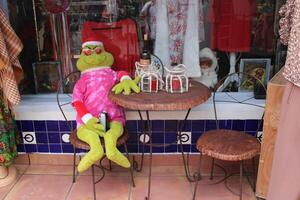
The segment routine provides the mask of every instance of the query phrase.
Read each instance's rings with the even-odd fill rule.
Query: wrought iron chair
[[[202,155],[212,157],[212,165],[210,175],[210,179],[213,180],[214,167],[217,166],[222,167],[215,163],[215,159],[226,161],[236,161],[240,163],[240,184],[239,199],[242,200],[243,188],[242,182],[244,169],[243,162],[252,159],[253,171],[253,191],[255,191],[255,175],[256,171],[255,166],[255,157],[259,155],[260,151],[260,143],[257,137],[257,133],[262,123],[264,108],[261,104],[253,102],[254,95],[251,95],[242,100],[233,95],[238,93],[229,93],[232,88],[218,88],[226,78],[237,77],[234,90],[238,89],[240,92],[244,89],[250,89],[256,92],[258,87],[262,94],[266,92],[266,88],[260,79],[250,74],[237,72],[228,75],[221,80],[219,82],[214,90],[213,97],[214,115],[215,117],[216,129],[210,130],[202,134],[198,139],[196,145],[197,150],[200,152],[199,163],[197,176],[201,177],[200,171],[200,167]],[[222,104],[217,105],[216,102],[227,102],[240,104],[244,106],[252,106],[262,110],[262,118],[258,124],[258,127],[255,136],[245,133],[245,131],[229,130],[220,128],[220,122],[218,119],[217,107]],[[225,174],[223,179],[214,183],[216,184],[225,181],[225,185],[230,191],[234,193],[226,184],[226,179],[233,175],[227,175],[226,171],[223,167]],[[218,96],[216,91],[222,91],[229,98],[218,100]],[[199,178],[195,185],[193,199],[195,200]],[[250,184],[248,176],[247,177]]]
[[[71,105],[72,97],[71,93],[76,82],[80,76],[80,71],[75,71],[66,76],[60,83],[57,92],[57,100],[58,106],[67,124],[70,131],[70,142],[73,146],[74,150],[73,159],[73,183],[75,183],[77,174],[76,171],[76,158],[77,150],[89,150],[90,148],[88,144],[80,140],[77,135],[76,125],[69,120],[71,116],[67,113],[73,110]],[[94,200],[96,200],[96,194],[95,185],[103,179],[105,175],[105,170],[112,170],[111,161],[109,161],[109,167],[103,167],[102,162],[105,157],[103,157],[99,162],[99,164],[92,165],[92,178],[93,190]],[[129,156],[126,142],[128,141],[129,135],[127,130],[125,127],[124,132],[117,142],[117,146],[124,146],[127,158],[129,159]],[[135,187],[135,184],[133,176],[133,169],[132,164],[129,169],[132,186]],[[95,167],[99,169],[102,174],[98,180],[95,179]],[[100,137],[101,144],[105,149],[104,140]]]

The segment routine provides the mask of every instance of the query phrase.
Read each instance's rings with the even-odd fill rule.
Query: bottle
[[[149,50],[149,46],[148,35],[146,34],[144,34],[144,39],[143,37],[144,43],[144,44],[142,52],[140,58],[140,64],[143,65],[150,65],[151,61],[150,51]]]

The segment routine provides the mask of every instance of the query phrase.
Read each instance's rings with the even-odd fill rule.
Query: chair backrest
[[[266,87],[263,81],[255,76],[251,74],[240,72],[236,72],[227,75],[218,82],[215,87],[213,93],[213,101],[214,113],[216,126],[219,130],[220,126],[220,120],[219,122],[218,117],[217,107],[222,106],[222,103],[226,103],[237,104],[245,106],[251,107],[257,111],[257,110],[262,113],[257,127],[256,136],[262,124],[263,119],[264,115],[264,101],[259,95],[259,99],[254,93],[255,90],[259,90],[261,94],[266,94]],[[225,88],[223,84],[226,80],[231,82]],[[223,89],[219,86],[224,87]],[[223,92],[216,92],[221,91]]]
[[[71,132],[72,130],[76,128],[72,126],[72,123],[70,113],[72,113],[73,109],[72,104],[71,106],[72,100],[72,96],[73,88],[80,76],[80,72],[78,71],[74,71],[69,74],[60,81],[56,96],[58,106]],[[63,90],[63,94],[62,92]]]

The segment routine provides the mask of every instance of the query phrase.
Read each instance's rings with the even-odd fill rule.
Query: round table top
[[[171,111],[172,110],[184,110],[189,109],[202,103],[206,101],[211,95],[211,91],[204,85],[198,82],[194,81],[190,81],[189,91],[184,93],[168,93],[165,91],[159,91],[156,93],[151,93],[141,92],[137,94],[132,92],[130,95],[119,94],[117,95],[112,92],[109,95],[110,99],[122,107],[134,110],[161,110],[159,111],[167,110]]]

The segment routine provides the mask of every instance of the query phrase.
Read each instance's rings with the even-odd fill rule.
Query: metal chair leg
[[[210,176],[210,180],[214,179],[213,178],[213,175],[215,163],[215,158],[212,158],[212,163]]]
[[[76,179],[75,181],[76,177],[76,173],[75,175],[76,171],[76,168],[75,170],[76,166],[76,149],[77,148],[73,147],[74,151],[73,158],[73,183],[75,183]]]
[[[193,196],[193,200],[196,200],[196,196],[198,185],[199,180],[200,182],[201,176],[200,170],[202,158],[202,153],[200,153],[199,160],[198,164],[197,171],[194,177],[195,177],[196,182],[195,184]]]
[[[94,165],[92,165],[92,178],[93,190],[94,200],[96,200],[96,192],[95,185],[96,183],[95,178]]]
[[[240,161],[240,192],[239,199],[242,200],[243,189],[242,185],[244,184],[242,184],[243,178],[243,161]]]
[[[130,170],[129,168],[131,177],[132,186],[135,187],[135,184],[133,174],[133,166],[131,163]],[[127,145],[125,142],[124,146],[126,154],[126,156],[128,159],[129,160],[130,160],[128,150]]]

